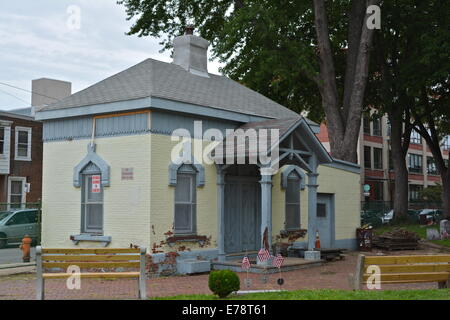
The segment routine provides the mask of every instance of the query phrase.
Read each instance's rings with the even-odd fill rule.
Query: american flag
[[[280,268],[284,260],[284,257],[280,254],[279,254],[273,259],[272,263],[274,267]]]
[[[270,254],[268,250],[261,248],[259,252],[258,253],[258,259],[262,262],[263,262],[269,259],[270,258]]]
[[[245,256],[242,261],[242,269],[247,270],[249,269],[251,265],[249,260],[247,256]]]

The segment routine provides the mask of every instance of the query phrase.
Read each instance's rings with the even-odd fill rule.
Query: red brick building
[[[0,202],[5,203],[15,203],[36,202],[41,199],[42,187],[42,123],[34,120],[33,116],[24,114],[27,109],[22,109],[19,114],[13,112],[0,111]],[[2,210],[8,209],[12,207],[20,207],[19,203],[15,205],[12,204]],[[31,112],[31,108],[27,108]]]
[[[382,201],[391,201],[394,189],[394,173],[392,169],[392,164],[390,152],[390,125],[386,115],[374,121],[363,117],[358,145],[358,162],[364,170],[361,170],[361,185],[368,184],[370,187],[370,195],[365,197],[361,187],[361,200]],[[429,186],[432,186],[441,181],[440,177],[437,171],[432,154],[425,142],[417,132],[413,131],[411,135],[411,141],[407,156],[405,160],[409,171],[409,197],[410,201],[419,200],[420,191]],[[330,146],[326,125],[322,124],[318,138],[324,145],[329,152]],[[450,136],[447,136],[442,143],[442,152],[447,162],[449,158],[450,140]]]
[[[0,210],[8,210],[12,208],[17,208],[24,207],[23,203],[37,202],[41,200],[42,190],[43,135],[43,125],[41,121],[36,121],[34,115],[36,109],[60,100],[71,94],[71,83],[64,81],[45,78],[32,80],[31,91],[31,107],[13,110],[4,111],[0,111],[0,203],[9,203],[6,205],[0,205]]]

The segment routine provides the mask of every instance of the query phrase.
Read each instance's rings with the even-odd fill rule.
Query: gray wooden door
[[[258,250],[260,243],[260,227],[261,223],[260,208],[260,185],[257,179],[238,177],[227,177],[225,189],[225,253],[233,253]]]
[[[317,226],[319,233],[321,245],[321,248],[333,248],[334,244],[335,233],[334,226],[334,196],[331,194],[327,194],[319,193],[317,196]]]

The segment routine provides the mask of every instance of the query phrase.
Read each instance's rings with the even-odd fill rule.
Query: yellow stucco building
[[[283,244],[306,249],[305,258],[317,259],[314,248],[316,232],[320,235],[322,247],[356,249],[355,230],[360,226],[360,168],[356,165],[332,159],[316,137],[319,126],[263,96],[225,77],[207,73],[207,41],[191,34],[177,38],[175,60],[171,64],[149,59],[39,111],[35,117],[44,122],[44,145],[42,247],[94,247],[98,246],[121,247],[144,246],[156,264],[167,259],[169,253],[174,253],[182,273],[184,261],[224,261],[266,248],[273,253]],[[268,133],[268,141],[263,148],[260,142]],[[229,140],[234,150],[228,154]],[[252,142],[256,141],[256,149],[252,149]]]

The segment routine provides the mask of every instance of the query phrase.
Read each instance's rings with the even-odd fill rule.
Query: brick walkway
[[[349,253],[345,260],[328,263],[323,266],[300,270],[285,272],[281,275],[285,281],[283,288],[287,290],[310,289],[350,289],[348,282],[348,274],[354,272],[356,261],[356,253]],[[68,290],[65,285],[65,280],[54,279],[46,281],[46,299],[137,299],[137,280],[121,280],[82,279],[81,290]],[[147,289],[149,297],[164,296],[171,296],[183,294],[211,294],[208,285],[208,274],[191,276],[180,276],[152,279],[147,281]],[[23,274],[14,276],[0,277],[0,299],[35,299],[35,274]],[[265,285],[261,280],[261,274],[248,274],[253,283],[250,288],[244,288],[245,273],[239,273],[242,290],[271,289],[280,289],[276,282],[279,275],[275,274],[268,275],[268,281]],[[382,289],[427,289],[438,288],[436,283],[385,285]],[[409,251],[393,252],[389,254],[418,254],[433,253],[428,249],[427,251]]]

